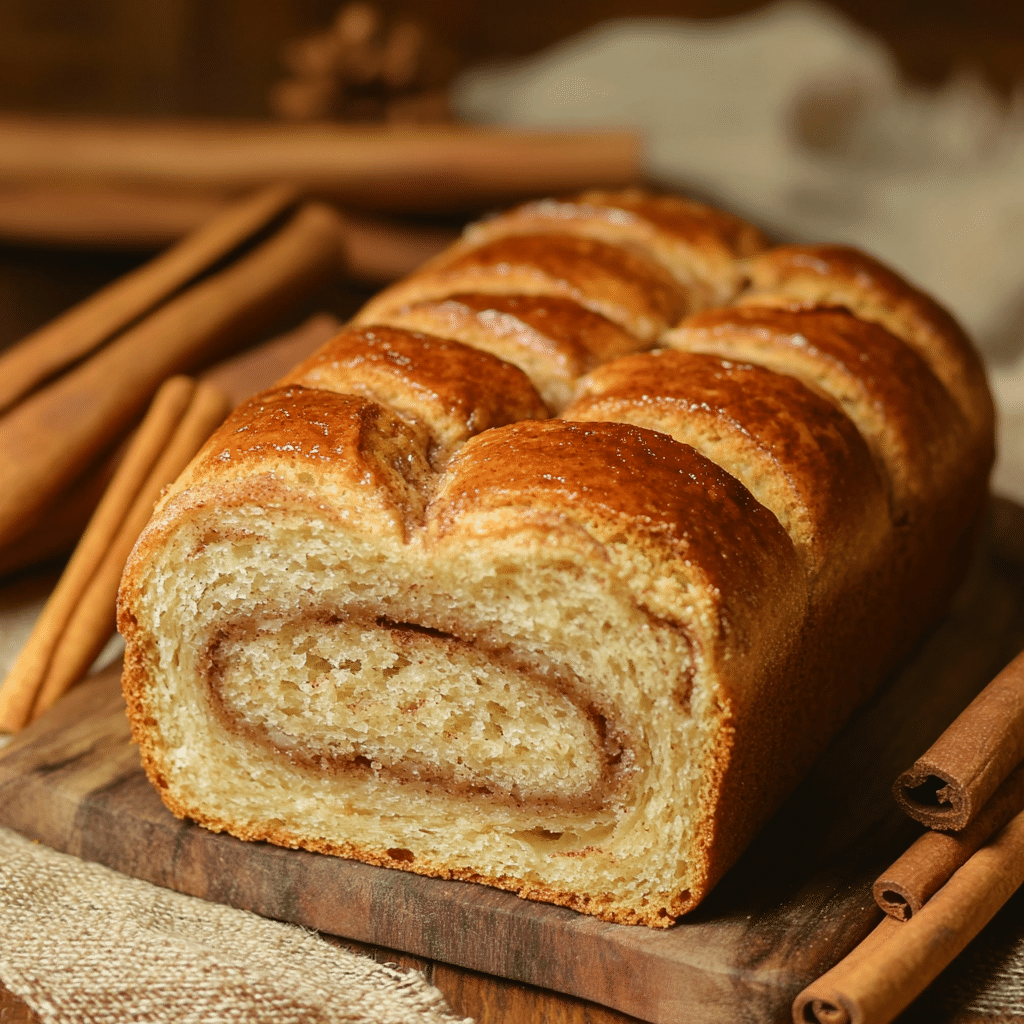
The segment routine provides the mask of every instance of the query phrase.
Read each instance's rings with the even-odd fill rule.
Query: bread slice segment
[[[728,302],[735,297],[745,280],[737,260],[765,250],[768,242],[757,228],[741,219],[692,200],[633,188],[619,191],[590,190],[570,198],[537,200],[468,226],[462,244],[470,246],[512,234],[559,232],[633,248],[664,265],[687,290],[689,301],[687,313]]]
[[[486,352],[432,335],[379,325],[372,328],[344,330],[288,374],[281,383],[370,397],[429,433],[431,440],[428,456],[433,464],[442,466],[471,435],[521,419],[547,418],[548,410],[524,373],[514,366]]]
[[[492,354],[524,370],[551,410],[560,411],[570,402],[576,379],[595,365],[647,346],[619,325],[569,299],[546,296],[457,293],[446,297],[416,302],[381,313],[376,322],[450,338]]]
[[[352,323],[359,325],[377,323],[383,314],[413,302],[447,297],[460,291],[503,295],[532,295],[568,298],[618,324],[643,342],[652,343],[665,329],[678,322],[687,309],[686,291],[661,265],[632,250],[594,239],[562,234],[524,234],[498,238],[470,248],[457,247],[433,261],[417,275],[384,290],[364,307]]]
[[[347,459],[320,463],[317,490],[303,488],[300,473],[279,473],[278,450],[311,452],[312,429],[301,415],[282,419],[270,449],[239,448],[234,441],[271,401],[239,414],[199,459],[203,470],[169,495],[134,552],[122,590],[120,621],[126,637],[126,694],[147,770],[171,809],[215,829],[430,874],[479,880],[621,921],[667,924],[701,898],[776,799],[777,775],[758,780],[732,748],[737,733],[757,747],[774,673],[790,671],[807,608],[804,578],[792,546],[775,520],[738,484],[689,448],[657,433],[623,425],[523,421],[469,440],[438,481],[421,517],[408,516],[405,531],[379,529],[370,496],[384,509],[394,503],[395,480],[352,473],[363,434],[353,427]],[[351,402],[350,420],[365,416],[366,400],[326,395]],[[733,799],[737,787],[767,798],[749,805]],[[243,450],[252,456],[247,481],[235,474]],[[364,493],[364,515],[353,515],[350,492]]]
[[[981,360],[961,326],[952,315],[927,294],[914,287],[877,260],[852,247],[832,244],[802,245],[780,245],[745,262],[745,268],[750,278],[750,287],[738,300],[741,305],[775,305],[790,308],[843,307],[861,320],[879,325],[915,349],[955,400],[960,411],[978,438],[990,435],[994,412]]]
[[[929,499],[943,492],[962,457],[969,436],[965,420],[926,362],[911,348],[884,329],[838,309],[791,310],[780,308],[750,306],[700,312],[666,335],[663,342],[670,347],[754,363],[796,377],[813,390],[830,398],[855,424],[870,448],[881,476],[889,488],[894,520],[903,521]]]
[[[624,422],[661,431],[692,447],[738,479],[780,521],[804,559],[808,574],[843,577],[858,560],[871,559],[890,528],[885,486],[880,481],[868,447],[851,421],[831,402],[791,377],[762,367],[703,354],[661,349],[620,358],[592,371],[579,382],[577,400],[562,413],[568,420]]]

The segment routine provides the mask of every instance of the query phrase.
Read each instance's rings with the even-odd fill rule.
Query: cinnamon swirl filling
[[[313,773],[353,774],[389,783],[515,807],[570,813],[592,813],[619,793],[634,761],[633,752],[607,707],[599,707],[585,695],[585,685],[565,668],[532,662],[506,649],[490,650],[431,627],[357,613],[345,615],[235,621],[221,626],[202,656],[211,706],[226,727]]]

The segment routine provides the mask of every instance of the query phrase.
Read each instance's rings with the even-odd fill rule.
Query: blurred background
[[[1024,5],[1003,0],[843,0],[839,2],[724,0],[522,0],[512,6],[483,0],[380,0],[348,4],[323,0],[0,0],[0,115],[248,119],[289,123],[426,124],[462,123],[552,129],[630,128],[642,138],[642,173],[649,182],[713,201],[753,220],[781,240],[838,240],[860,245],[887,261],[951,306],[985,353],[1003,414],[998,490],[1024,497],[1024,333]],[[8,344],[145,257],[145,244],[35,237],[25,228],[22,198],[0,178],[0,344]],[[339,316],[367,294],[356,288],[335,298]],[[469,207],[433,220],[451,227],[482,210]]]
[[[0,0],[0,101],[5,109],[132,114],[185,114],[259,117],[270,114],[270,92],[283,75],[283,43],[326,30],[341,8],[334,0],[65,0]],[[515,6],[482,0],[378,0],[372,5],[386,20],[409,19],[421,25],[444,52],[443,76],[483,62],[527,57],[606,20],[628,17],[680,18],[711,24],[774,6],[753,0],[518,0]],[[1005,0],[841,0],[830,7],[886,46],[907,80],[926,88],[939,88],[966,67],[975,70],[1003,99],[1009,99],[1024,70],[1024,6]],[[799,60],[799,53],[778,54],[780,62]]]

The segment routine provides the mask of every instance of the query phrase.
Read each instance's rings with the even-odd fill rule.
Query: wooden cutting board
[[[438,880],[211,833],[169,815],[144,777],[129,737],[116,669],[84,683],[0,753],[0,822],[53,847],[170,888],[335,934],[579,996],[652,1022],[789,1021],[793,996],[858,943],[881,917],[870,898],[871,881],[920,830],[897,811],[889,793],[893,779],[923,751],[978,690],[1024,645],[1024,509],[996,498],[976,563],[951,612],[908,665],[837,737],[809,777],[700,908],[668,931],[615,925],[470,883]]]

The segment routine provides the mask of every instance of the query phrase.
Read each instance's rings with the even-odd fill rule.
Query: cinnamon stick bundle
[[[922,908],[927,901],[990,837],[1024,809],[1024,764],[1007,777],[992,797],[964,829],[957,832],[927,831],[875,881],[873,890],[876,901],[882,910],[898,920],[907,920]]]
[[[280,180],[292,181],[313,195],[364,208],[400,212],[477,209],[523,196],[563,192],[594,185],[619,186],[637,181],[640,171],[640,143],[636,135],[620,132],[561,133],[458,126],[346,126],[338,124],[289,124],[276,122],[97,120],[63,117],[0,116],[0,179],[12,186],[55,182],[79,187],[122,186],[230,196]]]
[[[980,849],[905,923],[888,916],[850,955],[799,994],[793,1005],[794,1024],[887,1024],[906,1008],[970,942],[1024,881],[1024,812],[1015,816],[990,843]]]
[[[127,509],[120,509],[121,522],[67,620],[32,705],[30,720],[35,720],[87,672],[115,630],[115,609],[118,586],[127,559],[135,542],[148,520],[162,489],[177,478],[230,410],[230,403],[224,395],[206,383],[192,388],[191,400],[183,416],[143,480]]]
[[[33,388],[92,351],[173,295],[262,229],[297,201],[296,191],[291,186],[275,185],[227,208],[184,240],[138,269],[117,280],[30,335],[0,355],[0,413],[13,405]]]
[[[181,450],[182,424],[192,418],[184,434],[185,449],[197,432],[209,434],[227,412],[226,400],[207,386],[199,398],[194,380],[180,376],[169,379],[161,386],[40,616],[0,690],[0,730],[16,732],[31,718],[56,652],[67,634],[67,629],[93,583],[115,568],[118,578],[130,549],[146,520],[136,525],[132,510],[143,510],[147,519],[160,488],[179,460],[161,464],[176,438]],[[108,603],[108,620],[113,623],[113,593],[106,599],[94,592],[88,600]],[[95,648],[96,640],[88,636],[85,647]],[[111,633],[107,629],[99,643],[100,649]],[[96,650],[81,671],[85,671],[96,655]]]
[[[0,419],[0,528],[0,547],[27,533],[36,515],[52,503],[87,462],[115,440],[141,411],[166,376],[206,363],[256,336],[267,323],[338,271],[340,229],[338,216],[330,207],[309,203],[275,234],[227,268],[209,276],[152,313],[46,387],[29,396]]]
[[[1013,770],[1024,761],[1024,652],[1020,653],[971,703],[922,757],[896,780],[893,795],[907,814],[933,829],[961,830],[972,820]]]

